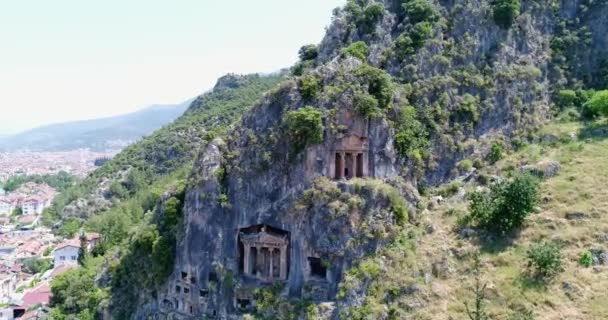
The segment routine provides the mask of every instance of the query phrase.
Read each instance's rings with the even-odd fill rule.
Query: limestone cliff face
[[[162,313],[175,314],[183,318],[198,318],[202,315],[237,316],[253,307],[255,289],[278,283],[283,286],[282,293],[293,298],[309,297],[316,301],[329,301],[335,296],[342,273],[357,259],[386,243],[396,227],[394,210],[414,210],[412,205],[397,203],[389,196],[406,194],[412,204],[416,202],[416,192],[402,180],[396,179],[395,156],[392,146],[391,131],[386,121],[371,121],[354,115],[346,103],[336,109],[334,123],[342,128],[340,132],[325,131],[324,143],[310,147],[294,159],[286,156],[291,148],[290,140],[280,135],[283,116],[288,110],[297,108],[302,102],[295,82],[288,82],[276,92],[267,96],[262,103],[243,119],[240,125],[225,141],[217,139],[206,147],[194,169],[194,187],[187,193],[185,209],[185,231],[178,246],[175,272],[157,299],[142,309],[140,315]],[[267,262],[254,261],[253,255],[245,254],[243,237],[262,233],[271,238],[285,238],[288,245],[269,254],[275,269]],[[336,153],[360,154],[360,179],[336,181]],[[390,180],[389,184],[373,183],[370,177]],[[261,257],[261,250],[254,254]]]
[[[397,1],[383,1],[385,12],[370,34],[353,27],[346,10],[339,10],[320,47],[315,67],[304,73],[319,80],[320,92],[314,97],[302,97],[300,78],[288,80],[279,88],[267,94],[260,103],[244,116],[230,134],[207,145],[195,165],[184,208],[185,222],[178,244],[175,271],[163,286],[139,308],[136,318],[159,315],[183,319],[215,318],[236,319],[251,311],[256,302],[256,289],[278,285],[281,296],[318,302],[335,301],[341,277],[358,259],[385,245],[408,218],[415,221],[416,185],[422,182],[436,184],[460,175],[455,163],[467,157],[484,157],[490,144],[498,139],[508,141],[510,137],[530,132],[548,117],[551,89],[560,83],[560,75],[552,59],[550,45],[559,20],[578,16],[573,0],[545,5],[537,1],[522,1],[521,13],[508,31],[492,23],[490,0],[433,1],[442,18],[433,27],[433,37],[414,53],[401,58],[394,54],[396,39],[412,24],[398,12]],[[360,39],[368,44],[370,51],[367,63],[382,69],[393,77],[395,84],[389,108],[384,117],[363,117],[353,110],[353,102],[357,90],[367,90],[371,85],[358,72],[365,62],[343,55],[342,49]],[[394,145],[396,116],[402,108],[412,105],[429,128],[430,146],[420,162],[397,154]],[[323,113],[323,143],[307,146],[303,152],[295,153],[284,123],[286,113],[312,105]],[[593,50],[606,54],[606,23],[593,24],[608,8],[605,1],[597,5],[587,22],[594,37]],[[330,307],[326,317],[338,318],[339,306],[335,310]],[[598,60],[588,62],[587,68],[596,68]]]

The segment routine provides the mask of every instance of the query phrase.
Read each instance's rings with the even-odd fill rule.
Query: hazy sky
[[[22,130],[43,124],[126,113],[151,104],[180,102],[211,88],[218,77],[226,73],[271,72],[290,65],[297,60],[297,51],[301,45],[320,41],[331,18],[332,9],[343,4],[345,0],[123,0],[85,1],[80,0],[0,0],[0,133]]]

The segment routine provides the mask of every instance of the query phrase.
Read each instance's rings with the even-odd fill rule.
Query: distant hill
[[[0,136],[0,150],[5,151],[29,150],[36,151],[61,151],[85,148],[96,150],[102,150],[122,148],[144,136],[150,134],[159,128],[175,120],[187,109],[192,100],[173,105],[154,105],[132,113],[107,118],[61,123],[35,128],[18,134],[6,136]]]

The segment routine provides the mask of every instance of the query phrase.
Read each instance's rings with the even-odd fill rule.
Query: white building
[[[0,274],[0,303],[5,304],[9,302],[11,298],[11,296],[15,291],[17,286],[18,278],[17,274],[9,271],[8,273],[4,273]],[[0,316],[0,320],[5,319]]]
[[[23,216],[24,215],[34,215],[32,214],[38,215],[42,214],[43,211],[45,207],[46,203],[44,200],[33,197],[27,199],[23,202],[21,206]]]
[[[0,307],[0,320],[14,320],[14,312],[12,307]]]
[[[77,263],[79,254],[80,247],[80,243],[73,240],[68,240],[59,245],[54,251],[54,266],[56,267],[63,264]]]
[[[0,215],[3,216],[7,216],[11,215],[15,208],[12,202],[9,200],[5,198],[0,198]]]

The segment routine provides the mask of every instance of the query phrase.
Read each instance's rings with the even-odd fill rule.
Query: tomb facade
[[[288,247],[289,241],[287,235],[276,232],[272,232],[268,226],[263,225],[248,228],[240,232],[239,236],[242,247],[242,269],[244,277],[251,277],[261,281],[269,282],[278,280],[283,281],[287,279],[288,273]]]
[[[355,135],[351,135],[344,138],[337,143],[336,143],[330,156],[329,165],[329,173],[333,179],[349,179],[357,177],[365,177],[369,176],[368,163],[368,138]]]

